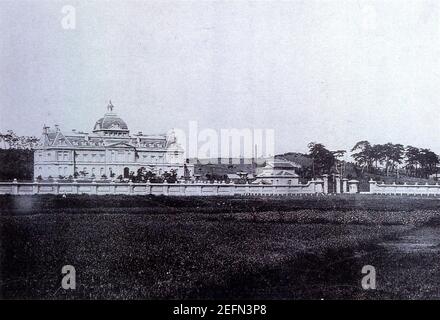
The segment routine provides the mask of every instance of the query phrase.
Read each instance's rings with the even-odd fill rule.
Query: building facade
[[[34,150],[34,177],[49,178],[67,177],[102,178],[115,178],[121,176],[128,179],[131,172],[137,173],[138,169],[142,168],[158,175],[176,170],[178,178],[187,178],[193,176],[193,167],[186,160],[184,151],[177,141],[174,133],[158,135],[145,135],[141,132],[131,135],[126,123],[113,111],[114,106],[109,102],[107,113],[97,121],[91,133],[77,131],[63,132],[56,126],[53,130],[45,126],[40,143]]]

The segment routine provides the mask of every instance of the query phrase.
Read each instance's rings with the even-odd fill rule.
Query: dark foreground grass
[[[138,197],[107,197],[100,200],[95,197],[0,197],[1,208],[0,225],[0,296],[7,299],[16,298],[58,299],[73,298],[98,299],[324,299],[430,298],[439,296],[439,270],[434,266],[440,256],[437,251],[409,253],[385,249],[380,243],[396,240],[402,235],[428,225],[438,225],[437,199],[425,199],[423,209],[404,205],[414,199],[391,200],[385,210],[377,210],[383,198],[369,199],[369,206],[356,204],[367,199],[346,198],[258,199],[230,198],[193,198]],[[378,289],[373,291],[361,290],[362,266],[367,264],[376,265],[378,276]],[[77,276],[77,289],[72,292],[60,289],[62,265],[75,265]],[[333,209],[339,205],[344,209]]]
[[[106,208],[106,212],[113,210],[117,213],[130,209],[130,213],[149,213],[153,214],[164,213],[168,214],[189,212],[194,213],[256,212],[277,211],[289,211],[301,209],[308,209],[323,210],[336,209],[343,211],[357,209],[364,209],[384,211],[407,211],[425,209],[440,209],[440,197],[414,196],[393,196],[358,194],[341,194],[339,195],[306,195],[290,197],[248,197],[234,196],[224,197],[220,196],[204,197],[193,196],[189,197],[162,196],[120,195],[68,195],[64,197],[60,195],[44,195],[24,196],[0,195],[0,214],[9,215],[44,213],[58,212],[61,208],[66,213],[77,213],[79,209],[89,212],[101,212],[95,209]]]

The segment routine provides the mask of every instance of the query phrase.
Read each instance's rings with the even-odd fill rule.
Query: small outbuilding
[[[259,183],[275,185],[295,185],[299,184],[299,175],[295,171],[296,165],[286,160],[282,160],[274,159],[275,160],[267,161],[266,165],[262,170],[256,177],[256,180],[252,183]]]

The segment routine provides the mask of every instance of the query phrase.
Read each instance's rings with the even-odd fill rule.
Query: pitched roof
[[[274,170],[271,172],[265,171],[256,177],[259,178],[280,178],[278,177],[285,178],[295,178],[300,176],[293,171],[279,170]]]
[[[278,159],[274,159],[272,160],[268,160],[266,164],[266,167],[271,167],[275,169],[283,169],[292,170],[296,168],[300,168],[302,166],[298,164],[290,161]]]

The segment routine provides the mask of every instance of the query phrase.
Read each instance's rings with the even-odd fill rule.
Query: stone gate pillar
[[[323,192],[324,194],[328,194],[328,176],[329,175],[326,174],[322,175],[323,183]]]
[[[343,178],[342,181],[342,193],[346,193],[348,192],[347,188],[347,184],[348,180],[347,178]]]
[[[318,179],[314,181],[315,185],[315,193],[323,193],[323,187],[324,181],[322,179]]]
[[[39,181],[37,180],[35,180],[33,186],[33,194],[38,194],[39,192]]]
[[[337,194],[341,193],[341,179],[339,174],[336,174],[335,177],[336,192]]]
[[[369,192],[374,194],[375,192],[376,194],[376,185],[377,185],[376,181],[375,181],[371,179],[370,178],[369,185]]]
[[[18,189],[18,183],[17,179],[14,178],[12,184],[13,182],[12,189],[12,194],[16,194],[14,195],[18,194],[19,190]]]
[[[358,193],[358,187],[359,181],[357,180],[350,180],[349,182],[348,180],[349,189],[349,193]]]

